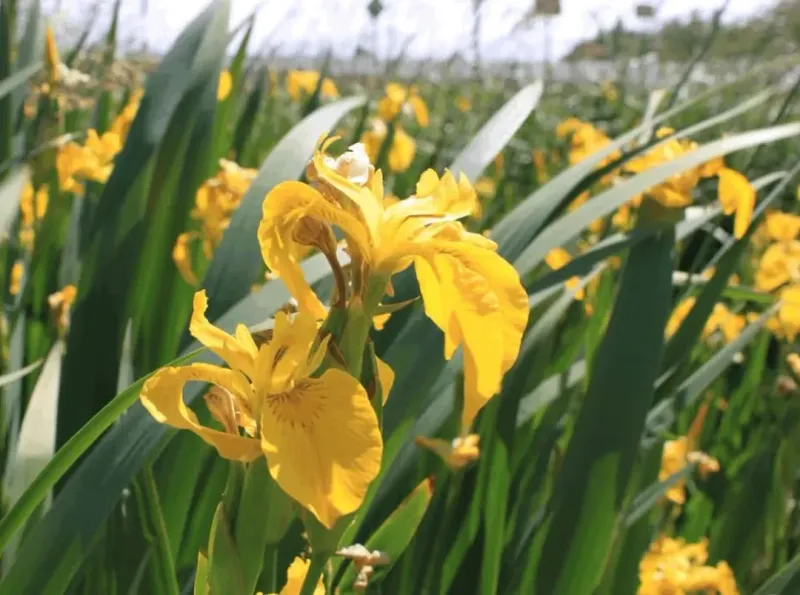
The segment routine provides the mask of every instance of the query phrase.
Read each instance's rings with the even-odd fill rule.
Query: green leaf
[[[194,586],[193,595],[209,595],[208,582],[208,559],[204,556],[202,552],[198,552],[196,569],[194,581]]]
[[[646,426],[649,433],[657,434],[669,428],[676,419],[677,411],[686,406],[691,406],[705,389],[733,363],[736,354],[741,352],[758,334],[766,323],[777,311],[779,304],[775,304],[758,318],[744,329],[737,338],[726,345],[677,387],[674,396],[661,401],[648,413]]]
[[[152,530],[155,552],[155,565],[158,569],[158,584],[164,591],[166,595],[180,595],[180,589],[177,582],[174,556],[170,546],[169,539],[167,534],[165,521],[157,486],[151,469],[147,467],[143,473],[141,493],[148,526]]]
[[[542,94],[543,86],[541,80],[528,85],[519,91],[496,113],[485,124],[458,155],[450,166],[450,170],[457,176],[462,171],[471,181],[475,180],[492,161],[514,135],[535,108]]]
[[[14,219],[18,212],[20,199],[24,186],[30,179],[30,169],[26,167],[21,167],[11,171],[4,179],[0,180],[0,233],[7,237]]]
[[[534,415],[560,397],[567,391],[577,386],[583,379],[587,369],[585,361],[579,361],[571,366],[565,373],[554,375],[541,382],[536,388],[520,400],[517,416],[517,427],[529,422]]]
[[[516,207],[493,229],[492,238],[498,242],[500,253],[510,261],[515,261],[571,191],[578,187],[603,161],[616,151],[622,150],[646,130],[650,126],[654,126],[677,114],[697,101],[696,97],[683,104],[656,116],[649,123],[635,127],[614,140],[602,149],[593,153],[576,165],[567,169],[530,195]],[[763,92],[725,112],[682,130],[678,135],[683,136],[696,133],[740,114],[765,101],[769,96],[769,92]],[[666,142],[669,137],[663,137],[659,142]]]
[[[587,392],[557,480],[536,579],[537,591],[556,594],[578,595],[591,593],[598,585],[604,570],[606,554],[611,546],[619,512],[623,509],[625,492],[631,475],[660,363],[664,329],[669,309],[671,278],[671,254],[674,238],[672,230],[667,230],[643,242],[629,257],[622,274],[619,290],[606,333],[597,351]]]
[[[297,179],[303,172],[321,135],[330,131],[343,116],[365,102],[365,97],[354,97],[341,100],[315,111],[294,127],[275,147],[262,165],[257,176],[235,212],[204,278],[202,285],[211,297],[207,314],[210,319],[216,318],[249,293],[252,284],[257,281],[263,268],[263,264],[257,239],[257,230],[261,217],[263,200],[269,191],[281,181]]]
[[[31,372],[37,369],[42,364],[42,360],[39,360],[21,369],[1,375],[0,376],[0,388],[14,382],[26,376]]]
[[[256,584],[264,559],[265,547],[278,543],[285,533],[294,517],[292,502],[272,478],[263,460],[257,460],[249,464],[237,512],[237,517],[234,532],[235,541],[241,563],[245,593],[255,592]]]
[[[389,564],[376,567],[374,573],[370,578],[370,585],[376,585],[391,568],[404,551],[414,536],[429,506],[432,495],[432,486],[430,480],[426,479],[418,486],[413,491],[407,498],[381,525],[366,542],[365,547],[371,552],[376,550],[387,554],[389,558]],[[347,567],[340,583],[341,588],[345,591],[351,589],[357,574],[355,565],[351,563]]]
[[[238,552],[231,534],[230,522],[221,502],[217,508],[215,516],[211,527],[208,556],[208,582],[211,593],[229,593],[233,595],[244,595],[248,593],[244,586],[244,578]]]
[[[13,506],[20,498],[51,459],[55,450],[55,428],[58,391],[64,346],[62,342],[57,342],[51,349],[41,373],[38,378],[24,415],[10,468],[4,478],[5,489],[9,502]],[[20,378],[39,365],[38,362],[16,372],[2,377],[4,384]]]
[[[789,589],[790,583],[800,575],[800,552],[777,572],[764,582],[752,595],[791,595],[792,591]]]
[[[44,48],[44,34],[40,0],[33,0],[29,5],[24,31],[18,45],[17,59],[15,65],[15,73],[23,72],[35,66],[34,74],[42,66],[41,59]],[[21,112],[26,92],[25,88],[17,88],[13,96],[12,111],[18,119],[14,130],[18,130],[25,116]]]

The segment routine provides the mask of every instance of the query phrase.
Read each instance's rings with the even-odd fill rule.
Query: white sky
[[[261,4],[251,47],[254,51],[267,45],[286,55],[323,53],[330,48],[339,56],[350,56],[360,42],[366,47],[377,47],[381,56],[407,45],[407,54],[416,57],[446,58],[470,46],[473,21],[472,0],[382,0],[384,10],[374,27],[366,8],[370,0],[232,0],[231,25],[237,24]],[[600,27],[610,28],[620,16],[632,27],[643,29],[655,26],[635,17],[634,8],[643,0],[561,0],[562,14],[552,19],[548,25],[541,21],[529,27],[512,31],[515,25],[532,8],[533,0],[485,0],[482,8],[481,41],[482,54],[487,59],[500,59],[515,56],[543,59],[547,50],[554,58],[565,54],[579,41],[592,37]],[[165,50],[185,25],[208,4],[208,0],[122,0],[121,41],[139,46],[144,42],[153,50]],[[44,0],[45,11],[53,15],[60,29],[76,31],[89,18],[91,6],[100,3],[99,13],[93,20],[97,37],[106,31],[112,0]],[[725,0],[647,0],[658,7],[658,18],[688,17],[693,9],[709,16]],[[739,20],[772,3],[749,0],[729,0],[725,20]]]

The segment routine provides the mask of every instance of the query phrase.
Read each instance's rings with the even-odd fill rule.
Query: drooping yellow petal
[[[382,403],[385,404],[389,396],[390,392],[395,380],[395,374],[391,367],[385,362],[376,356],[376,360],[378,375],[378,379],[380,383],[382,394]]]
[[[415,266],[426,313],[445,333],[445,356],[449,358],[455,345],[464,343],[465,401],[462,420],[464,427],[468,427],[482,406],[499,391],[503,375],[514,364],[528,319],[528,297],[514,268],[494,251],[467,243],[434,240],[419,248]]]
[[[196,363],[182,367],[167,367],[159,369],[144,384],[140,397],[143,405],[156,420],[176,428],[190,430],[216,449],[223,458],[248,462],[261,457],[261,451],[258,439],[231,434],[202,426],[194,413],[185,405],[182,395],[184,385],[190,381],[195,381],[213,384],[228,391],[236,398],[246,402],[252,401],[249,382],[241,373],[209,364]]]
[[[737,171],[727,168],[723,168],[718,172],[719,180],[719,186],[718,190],[719,198],[723,211],[727,214],[736,213],[734,223],[734,236],[738,239],[742,238],[745,234],[752,218],[756,197],[756,192],[746,177]]]
[[[223,101],[228,97],[232,89],[233,80],[230,71],[226,69],[221,71],[219,77],[217,93],[217,101]]]
[[[285,492],[307,509],[326,527],[331,528],[339,518],[356,510],[361,505],[369,485],[379,473],[382,454],[382,441],[377,419],[366,392],[356,380],[341,370],[329,369],[319,379],[304,379],[289,393],[269,396],[264,401],[261,420],[261,446],[266,457],[271,475]]]
[[[224,360],[232,369],[240,371],[252,378],[254,374],[253,366],[257,351],[255,343],[244,325],[238,325],[235,337],[210,323],[205,314],[208,304],[208,300],[204,289],[195,293],[193,300],[193,311],[190,321],[189,329],[192,336],[205,346]]]

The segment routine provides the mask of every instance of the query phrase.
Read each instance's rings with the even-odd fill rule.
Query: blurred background
[[[694,0],[343,0],[297,0],[289,3],[278,0],[234,0],[232,22],[239,22],[255,11],[259,12],[250,51],[270,57],[277,68],[312,68],[330,53],[332,74],[365,74],[392,62],[405,76],[414,76],[424,63],[425,71],[435,76],[447,65],[447,73],[472,76],[477,68],[488,74],[525,80],[546,75],[570,81],[583,77],[596,81],[615,76],[621,65],[642,71],[642,81],[650,86],[682,71],[673,65],[701,56],[710,64],[700,64],[693,75],[699,79],[741,72],[763,57],[793,53],[800,42],[800,1]],[[121,0],[118,41],[121,51],[159,54],[166,50],[178,34],[208,3],[191,0]],[[107,31],[115,3],[111,0],[46,0],[42,6],[52,19],[62,43],[72,43],[87,34],[89,43]],[[726,66],[713,68],[722,60]]]

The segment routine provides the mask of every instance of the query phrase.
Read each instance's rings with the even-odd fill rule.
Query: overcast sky
[[[283,54],[323,53],[328,49],[341,56],[351,55],[359,43],[384,55],[406,45],[409,56],[446,58],[470,46],[473,21],[472,0],[381,0],[385,8],[374,24],[365,8],[370,0],[232,0],[232,25],[237,23],[261,5],[251,48],[255,50],[265,46],[276,48]],[[643,0],[561,0],[562,13],[545,24],[542,20],[527,27],[514,27],[531,9],[534,0],[485,0],[481,12],[481,52],[486,58],[495,59],[521,55],[543,58],[548,51],[553,58],[565,54],[577,43],[594,35],[600,27],[611,27],[621,16],[630,27],[646,29],[656,24],[635,18],[635,6]],[[127,44],[147,45],[158,52],[167,49],[180,30],[209,3],[205,0],[122,0],[121,40]],[[89,9],[99,0],[46,0],[42,3],[62,30],[74,30],[89,17]],[[725,0],[644,0],[658,7],[658,18],[688,17],[694,9],[708,16]],[[772,1],[729,0],[725,18],[730,21],[744,19]],[[97,37],[102,35],[107,27],[112,0],[100,0],[102,7],[93,21]]]

